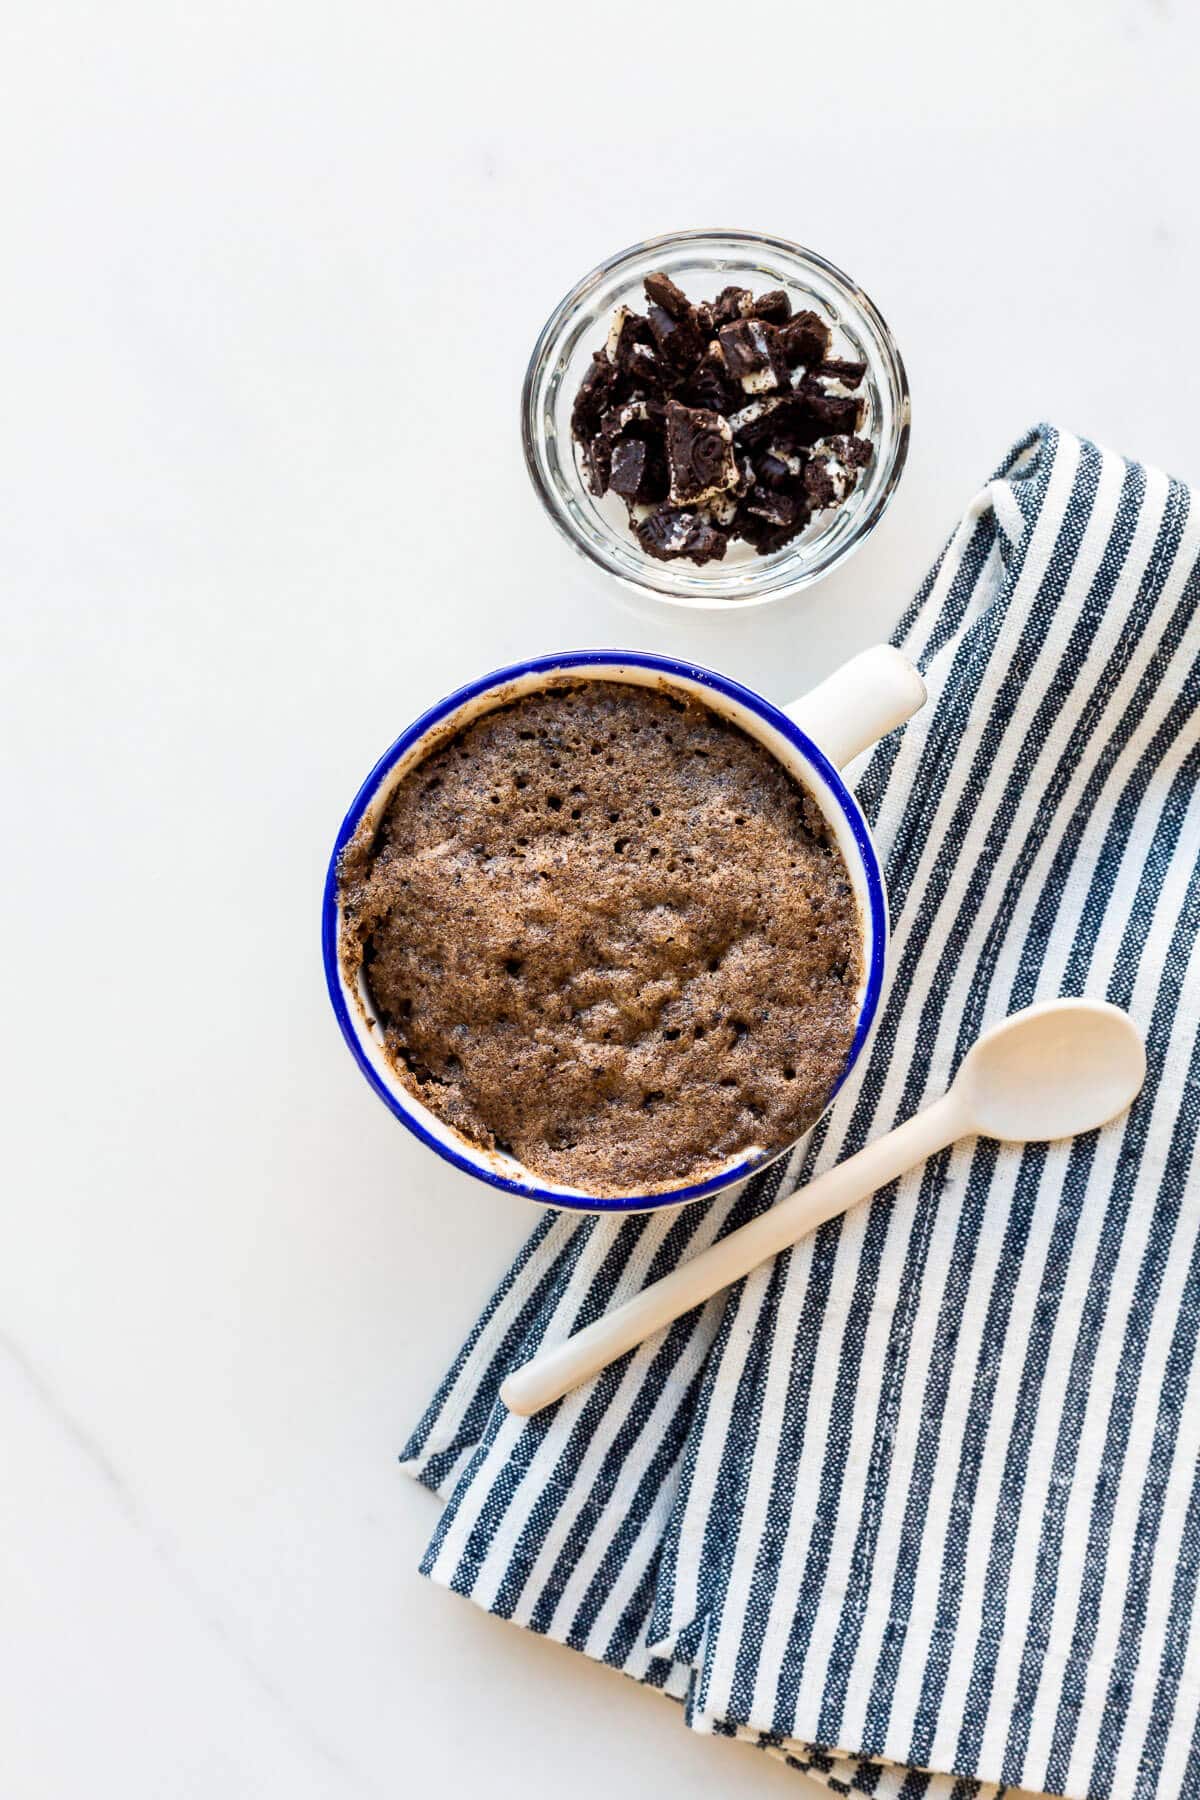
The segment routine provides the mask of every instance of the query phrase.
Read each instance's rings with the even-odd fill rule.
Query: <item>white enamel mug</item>
[[[641,1211],[693,1202],[735,1183],[790,1149],[742,1151],[698,1182],[641,1192],[600,1195],[546,1181],[506,1153],[472,1143],[431,1111],[406,1087],[384,1054],[383,1036],[361,974],[348,982],[339,959],[340,911],[338,872],[342,852],[364,822],[377,825],[398,782],[424,758],[481,714],[566,676],[684,690],[763,744],[814,796],[835,835],[855,892],[862,937],[856,1029],[847,1062],[829,1097],[830,1103],[864,1049],[881,1001],[888,940],[888,915],[881,865],[863,814],[839,773],[849,761],[915,714],[926,698],[921,676],[897,649],[880,645],[858,655],[802,699],[782,708],[723,675],[677,660],[641,652],[602,650],[551,654],[488,674],[437,703],[396,739],[364,781],[338,831],[325,882],[322,928],[324,962],[330,998],[344,1038],[365,1077],[382,1101],[422,1142],[454,1165],[488,1183],[550,1206],[597,1212]]]

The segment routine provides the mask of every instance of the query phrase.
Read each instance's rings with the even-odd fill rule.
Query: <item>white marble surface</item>
[[[6,1800],[336,1800],[355,1795],[796,1795],[804,1784],[736,1747],[690,1737],[664,1702],[428,1587],[414,1573],[435,1506],[396,1473],[395,1450],[530,1215],[426,1157],[369,1094],[338,1041],[323,993],[316,938],[318,886],[336,820],[372,757],[419,708],[464,677],[529,650],[599,641],[684,651],[786,698],[887,627],[966,498],[1012,438],[1040,414],[1200,477],[1194,332],[1200,261],[1195,219],[1197,14],[1177,0],[1016,0],[1002,8],[911,4],[734,8],[700,0],[686,26],[643,6],[470,8],[227,0],[49,4],[8,9],[0,135],[6,194],[0,310],[0,571],[4,619],[4,1245],[0,1275],[0,1788]],[[630,610],[567,553],[536,510],[520,461],[515,403],[524,360],[542,316],[585,266],[646,233],[697,222],[755,225],[806,241],[860,276],[895,326],[915,391],[913,455],[896,505],[866,550],[822,589],[777,611],[715,621]]]

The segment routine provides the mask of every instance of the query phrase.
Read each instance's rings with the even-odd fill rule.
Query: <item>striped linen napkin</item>
[[[728,1196],[674,1213],[622,1219],[546,1214],[491,1302],[404,1452],[405,1467],[444,1501],[423,1572],[489,1610],[570,1645],[682,1700],[692,1730],[743,1737],[841,1791],[889,1797],[993,1795],[1011,1786],[1075,1797],[1200,1795],[1200,1369],[1200,1180],[1191,1174],[1200,1117],[1200,730],[1200,526],[1183,485],[1046,426],[1022,440],[968,510],[895,637],[926,673],[930,706],[872,754],[855,783],[885,858],[894,923],[891,987],[873,1040],[827,1118],[794,1154]],[[496,1396],[506,1372],[939,1095],[982,1028],[1035,998],[1089,993],[1129,1009],[1146,1032],[1150,1075],[1126,1120],[1066,1144],[1013,1149],[980,1139],[960,1144],[815,1234],[532,1421],[509,1416]]]

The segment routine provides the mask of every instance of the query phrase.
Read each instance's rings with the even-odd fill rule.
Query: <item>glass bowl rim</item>
[[[820,581],[843,563],[874,531],[891,501],[906,466],[911,428],[911,395],[904,361],[889,325],[870,295],[838,265],[807,247],[776,235],[726,227],[695,227],[651,237],[628,246],[593,267],[573,285],[553,309],[537,337],[524,376],[521,393],[521,430],[525,466],[540,503],[559,533],[575,551],[626,589],[669,605],[710,612],[745,611],[785,599]],[[886,374],[896,390],[891,461],[886,478],[851,533],[822,566],[805,568],[797,553],[767,572],[764,587],[739,596],[678,591],[671,581],[672,564],[654,565],[644,577],[613,567],[561,507],[544,474],[539,453],[545,435],[540,428],[539,388],[549,354],[589,293],[628,264],[660,251],[665,252],[700,243],[729,244],[734,250],[774,252],[813,269],[843,293],[862,314],[880,342]]]

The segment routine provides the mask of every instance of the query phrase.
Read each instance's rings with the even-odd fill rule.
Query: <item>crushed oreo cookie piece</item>
[[[804,458],[775,445],[760,453],[756,466],[758,482],[769,488],[783,487],[803,474]]]
[[[575,398],[571,421],[572,433],[577,440],[585,440],[599,428],[600,417],[615,399],[619,382],[619,372],[603,350],[595,353]]]
[[[667,409],[666,438],[667,459],[670,478],[670,500],[677,505],[697,505],[726,491],[736,484],[738,473],[733,448],[733,432],[727,419],[717,412],[699,408],[689,408],[671,400]]]
[[[860,387],[866,373],[866,363],[862,361],[839,359],[826,359],[814,371],[818,377],[839,383],[850,391]]]
[[[648,447],[644,440],[628,439],[618,442],[612,454],[609,487],[630,502],[637,502],[641,496],[641,488],[645,476],[648,453]]]
[[[691,369],[704,353],[706,346],[699,329],[690,316],[676,317],[657,305],[650,305],[648,320],[657,350],[664,363],[674,370],[683,372]]]
[[[809,308],[793,313],[791,297],[781,288],[756,296],[748,289],[729,285],[711,301],[693,302],[667,274],[659,272],[645,278],[646,314],[622,305],[613,316],[605,347],[594,354],[575,397],[570,423],[586,485],[598,497],[610,492],[626,503],[631,527],[647,556],[702,564],[724,558],[730,540],[739,540],[768,555],[800,535],[816,514],[845,503],[874,452],[862,431],[867,411],[865,362],[831,354],[833,333],[819,314]]]
[[[807,369],[822,362],[827,356],[831,341],[831,331],[814,311],[805,310],[796,314],[782,330],[781,335],[783,352],[790,368],[803,367]]]
[[[659,446],[652,440],[631,438],[620,439],[612,450],[609,487],[631,505],[665,500],[668,492],[668,478],[666,464]]]
[[[871,447],[866,441],[853,437],[842,436],[818,440],[809,448],[803,474],[804,490],[812,512],[841,505],[857,483],[860,471],[870,459]]]
[[[733,286],[724,288],[711,305],[712,322],[716,329],[737,319],[747,317],[753,308],[753,297],[749,290]]]
[[[612,451],[612,440],[601,431],[581,442],[581,458],[586,484],[590,492],[598,498],[608,492],[611,469]]]
[[[666,273],[654,273],[646,277],[643,285],[649,303],[659,308],[672,319],[678,322],[690,320],[692,315],[692,306],[683,292]]]
[[[720,329],[718,336],[726,368],[731,378],[739,382],[745,393],[755,395],[775,390],[787,380],[788,369],[779,341],[779,329],[767,322],[754,317],[730,323]]]
[[[790,299],[782,289],[776,289],[758,297],[754,304],[753,317],[779,325],[785,324],[791,317],[792,310]]]
[[[862,421],[864,403],[856,396],[808,390],[801,395],[801,407],[818,429],[817,435],[837,434],[852,435],[857,433]]]
[[[703,357],[695,366],[678,397],[688,405],[708,408],[727,415],[742,402],[744,396],[739,384],[733,380],[727,368],[719,340],[714,339],[708,345]]]
[[[606,347],[607,358],[620,372],[628,374],[631,355],[636,343],[649,343],[649,328],[646,319],[624,306],[620,306],[611,321]]]
[[[687,559],[698,564],[723,559],[728,541],[726,533],[714,525],[704,512],[696,509],[679,509],[666,505],[657,508],[635,526],[636,535],[646,553],[659,560]]]
[[[805,493],[760,488],[756,489],[743,503],[740,534],[763,554],[782,547],[800,532],[809,521],[810,510]]]

